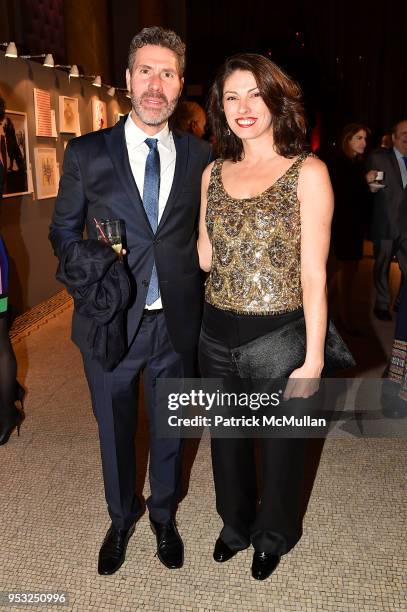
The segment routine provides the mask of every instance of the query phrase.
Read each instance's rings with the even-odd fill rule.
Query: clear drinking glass
[[[117,219],[103,219],[99,221],[95,220],[97,231],[97,236],[99,241],[103,241],[109,243],[118,255],[121,255],[122,247],[122,235],[121,220]]]

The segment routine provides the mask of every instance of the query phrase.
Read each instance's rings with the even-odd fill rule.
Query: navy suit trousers
[[[173,516],[178,499],[180,484],[182,439],[157,439],[156,434],[155,380],[160,377],[182,378],[194,376],[191,353],[185,354],[175,353],[169,338],[164,313],[143,315],[140,326],[126,356],[112,372],[104,372],[100,365],[87,355],[83,355],[85,371],[91,394],[94,414],[98,423],[105,493],[109,513],[115,528],[127,529],[141,512],[142,506],[136,494],[136,465],[135,438],[137,423],[139,376],[143,372],[144,392],[150,432],[150,455],[149,474],[151,495],[147,501],[150,516],[154,521],[165,523]]]

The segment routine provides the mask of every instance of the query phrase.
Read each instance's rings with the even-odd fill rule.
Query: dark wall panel
[[[360,120],[367,122],[377,137],[389,129],[394,121],[406,114],[407,104],[407,37],[404,32],[407,21],[407,3],[403,0],[384,2],[380,0],[292,0],[288,2],[272,2],[268,0],[258,0],[252,11],[245,0],[207,0],[203,2],[187,2],[187,28],[190,59],[188,73],[193,81],[202,83],[206,91],[213,78],[217,66],[231,53],[252,51],[265,54],[269,49],[271,59],[282,65],[299,80],[305,92],[310,117],[317,112],[322,114],[326,138],[331,141],[346,122]]]
[[[22,0],[21,6],[24,28],[24,41],[28,50],[28,54],[38,54],[52,52],[57,63],[65,63],[65,50],[64,19],[63,8],[64,0]]]

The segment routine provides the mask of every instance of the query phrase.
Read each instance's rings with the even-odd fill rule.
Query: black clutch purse
[[[292,371],[299,367],[304,363],[306,351],[306,337],[305,318],[301,317],[269,333],[231,350],[232,357],[235,363],[240,378],[261,378],[266,379],[288,377]],[[356,365],[355,360],[331,321],[330,320],[326,336],[324,374],[353,367]]]

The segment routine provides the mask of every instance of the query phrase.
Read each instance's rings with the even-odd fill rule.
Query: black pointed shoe
[[[99,553],[98,572],[101,575],[110,575],[114,573],[120,568],[124,561],[128,542],[135,529],[135,523],[128,530],[116,529],[112,524],[107,532]]]
[[[262,552],[255,551],[253,556],[252,569],[252,577],[258,580],[265,580],[271,575],[278,565],[280,560],[280,556],[274,554]]]
[[[150,523],[152,531],[155,533],[157,542],[157,555],[162,564],[166,566],[169,569],[177,569],[183,567],[184,555],[184,549],[182,540],[178,531],[174,520],[172,519],[167,523],[164,524],[153,521],[150,517]]]
[[[230,549],[228,545],[224,543],[222,539],[218,538],[215,544],[213,555],[214,560],[219,563],[222,563],[227,561],[234,557],[241,550],[234,550]]]
[[[8,418],[6,422],[0,421],[0,445],[3,445],[7,443],[14,429],[18,429],[17,430],[18,437],[20,434],[20,428],[25,416],[23,411],[14,406],[12,413]]]

